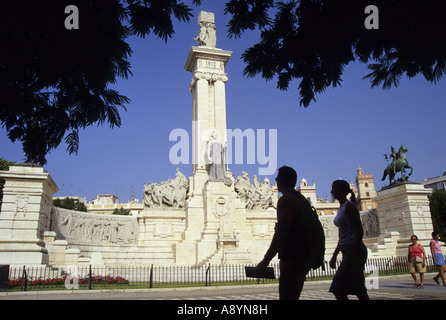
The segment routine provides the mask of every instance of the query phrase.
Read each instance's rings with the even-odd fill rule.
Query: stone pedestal
[[[377,196],[373,199],[377,203],[378,217],[379,215],[380,234],[389,237],[397,232],[400,236],[396,248],[396,255],[406,255],[411,235],[415,234],[419,238],[419,242],[426,246],[431,238],[431,234],[433,227],[430,212],[428,195],[433,191],[417,183],[406,182],[379,192]]]
[[[9,171],[1,171],[0,175],[5,181],[3,200],[0,217],[0,264],[5,263],[13,265],[26,265],[30,266],[43,265],[47,265],[49,261],[48,254],[43,238],[44,232],[49,230],[50,226],[52,198],[53,194],[59,190],[51,177],[42,167],[27,165],[17,165],[10,167]]]
[[[196,195],[190,199],[186,207],[186,227],[182,242],[174,245],[176,261],[183,261],[187,264],[201,264],[205,263],[217,255],[223,256],[222,251],[225,250],[235,251],[239,249],[241,235],[247,233],[246,226],[244,205],[236,196],[233,185],[227,186],[222,182],[211,182],[209,181],[205,183],[201,196]]]

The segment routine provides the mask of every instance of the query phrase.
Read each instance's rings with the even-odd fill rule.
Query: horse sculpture
[[[399,172],[401,173],[400,181],[406,181],[413,172],[413,168],[409,165],[405,153],[409,150],[401,144],[398,152],[396,153],[393,147],[391,147],[392,152],[388,157],[385,153],[386,160],[393,158],[392,163],[388,165],[383,174],[382,181],[384,181],[387,175],[389,177],[389,183],[395,182],[398,180],[394,180],[396,174]],[[406,176],[405,173],[405,169],[411,169],[410,173]]]

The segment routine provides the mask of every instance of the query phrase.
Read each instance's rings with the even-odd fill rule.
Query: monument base
[[[220,263],[224,260],[225,252],[231,252],[233,255],[238,253],[241,233],[248,233],[245,229],[246,223],[244,219],[245,206],[237,197],[233,185],[228,186],[221,182],[214,182],[208,181],[204,183],[201,192],[194,182],[205,180],[200,178],[200,173],[191,177],[192,187],[192,194],[186,206],[186,229],[183,236],[183,241],[174,245],[174,249],[175,261],[187,264],[197,264],[201,265],[213,261]],[[247,251],[243,250],[243,255],[247,256]]]
[[[0,171],[0,178],[5,179],[5,185],[3,191],[3,198],[0,219],[0,264],[20,265],[18,266],[29,265],[34,266],[47,265],[49,261],[48,251],[43,240],[43,233],[50,228],[52,196],[58,189],[48,172],[39,166],[27,164],[21,164],[10,166],[9,171]]]
[[[38,240],[16,240],[14,239],[10,240],[0,239],[0,264],[8,264],[12,267],[21,267],[24,265],[28,266],[35,267],[45,266],[49,264],[49,258],[48,251],[44,247],[45,244],[44,241]]]
[[[407,255],[407,249],[411,242],[410,237],[415,234],[423,246],[428,247],[433,229],[428,198],[432,191],[417,183],[409,182],[405,182],[383,190],[379,191],[377,196],[373,199],[377,204],[380,230],[380,234],[384,235],[380,241],[383,246],[380,251],[385,255],[390,255],[389,249],[395,252],[393,255]]]

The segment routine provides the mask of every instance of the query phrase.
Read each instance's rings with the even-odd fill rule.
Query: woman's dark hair
[[[334,186],[339,190],[345,194],[346,197],[349,194],[351,194],[350,201],[356,203],[356,197],[353,191],[350,187],[350,185],[347,181],[343,180],[339,179],[341,180],[335,180],[332,184],[332,186]]]
[[[277,176],[283,186],[291,188],[295,188],[297,180],[297,175],[296,171],[292,168],[287,166],[282,166],[282,167],[278,169],[278,176]]]
[[[440,233],[437,231],[433,231],[432,234],[432,238],[434,238]]]

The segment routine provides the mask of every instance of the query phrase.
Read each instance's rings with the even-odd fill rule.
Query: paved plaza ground
[[[246,318],[257,319],[277,319],[283,315],[319,319],[329,318],[338,315],[343,315],[343,319],[363,317],[376,317],[383,318],[424,316],[432,310],[443,312],[445,305],[442,300],[446,300],[446,287],[438,285],[432,280],[433,274],[426,274],[424,290],[414,289],[410,275],[383,277],[379,278],[374,289],[369,290],[371,301],[353,301],[349,302],[333,301],[334,297],[328,291],[331,281],[306,281],[301,297],[301,301],[278,301],[278,284],[232,286],[228,287],[218,286],[191,288],[164,288],[121,290],[73,290],[29,292],[0,292],[0,303],[9,308],[13,308],[23,314],[35,312],[35,307],[49,309],[54,316],[76,314],[91,317],[97,316],[103,319],[127,318],[144,314],[148,318],[162,314],[164,319],[242,319]]]
[[[260,285],[249,285],[189,288],[164,288],[121,290],[81,290],[10,292],[0,292],[0,300],[236,300],[240,301],[257,300],[278,300],[278,285],[274,284]],[[446,300],[446,287],[436,284],[432,279],[435,274],[425,274],[424,289],[414,289],[412,279],[410,275],[379,277],[377,282],[373,283],[373,288],[369,290],[371,300]],[[328,291],[331,281],[307,281],[305,285],[300,300],[335,300],[333,295]],[[352,299],[357,298],[352,295]]]

